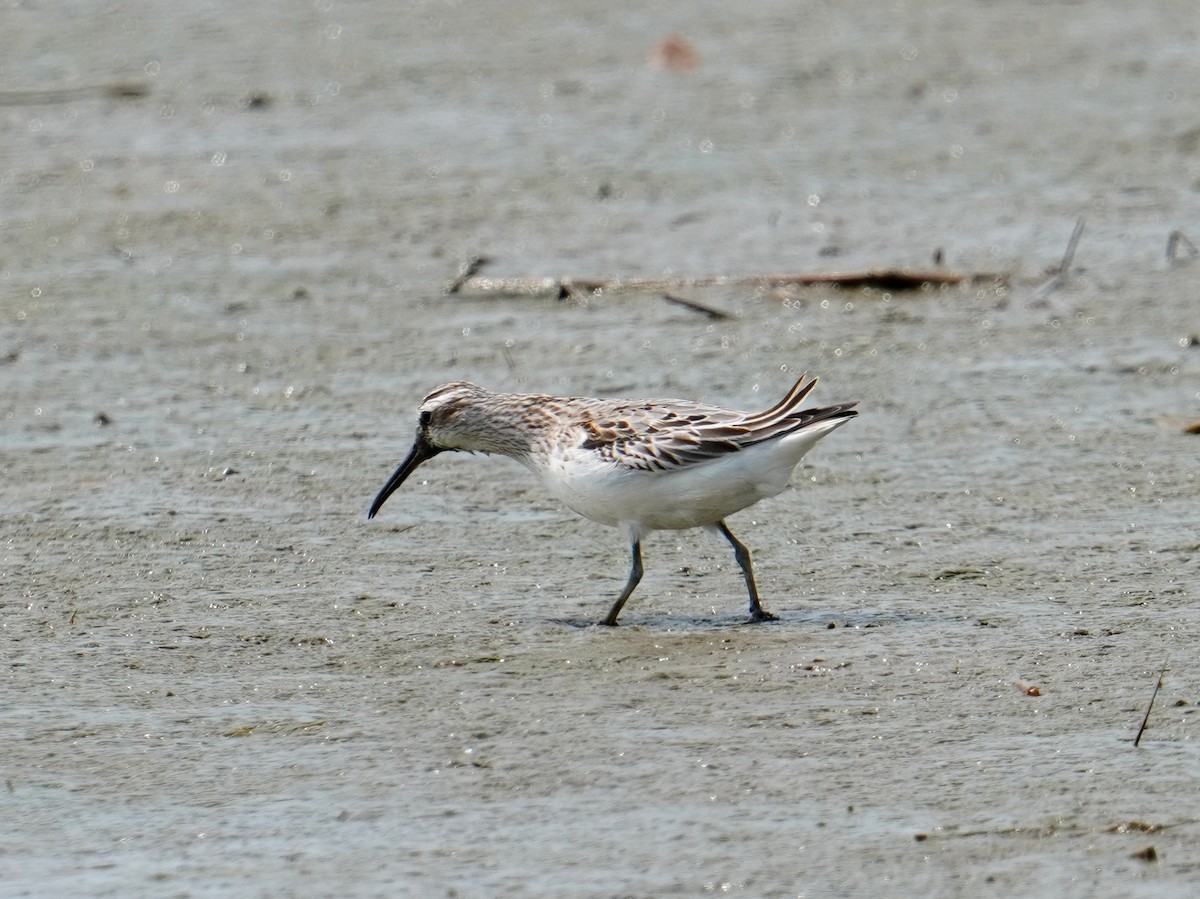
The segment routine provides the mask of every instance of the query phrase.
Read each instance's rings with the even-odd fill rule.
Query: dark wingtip
[[[795,418],[801,429],[808,426],[819,422],[835,420],[846,421],[858,415],[858,411],[854,407],[858,405],[857,401],[853,401],[820,408],[813,408],[805,410]]]
[[[858,404],[858,400],[839,404],[833,407],[833,411],[830,417],[848,418],[857,416],[860,412],[855,408]]]

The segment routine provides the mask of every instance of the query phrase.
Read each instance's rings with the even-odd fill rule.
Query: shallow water
[[[441,4],[235,8],[220,2],[163,16],[150,4],[119,4],[99,20],[34,6],[9,10],[0,59],[6,91],[78,90],[74,95],[5,94],[0,165],[6,243],[0,333],[0,618],[9,651],[0,691],[8,827],[0,867],[7,895],[289,895],[325,891],[353,895],[983,895],[1191,895],[1200,865],[1190,639],[1195,630],[1197,442],[1181,430],[1200,416],[1196,265],[1163,258],[1172,228],[1198,239],[1197,34],[1181,4],[1112,11],[1104,4],[805,6],[760,2],[679,20],[665,9],[507,6],[492,17]],[[746,409],[772,404],[802,369],[822,376],[814,401],[860,400],[862,415],[818,447],[793,478],[797,489],[731,518],[779,624],[745,627],[743,583],[726,545],[699,532],[655,534],[646,542],[646,577],[613,631],[577,626],[602,616],[626,577],[620,534],[570,515],[505,460],[443,456],[427,464],[370,524],[364,510],[411,441],[416,403],[433,385],[464,377],[500,390],[687,397]],[[468,255],[486,254],[494,276],[702,275],[926,265],[939,247],[951,269],[1010,272],[1008,283],[908,292],[719,288],[685,293],[735,316],[715,322],[649,294],[617,293],[568,304],[537,296],[442,295]],[[694,73],[655,72],[644,63],[656,38],[678,30],[697,46]],[[1038,292],[1081,214],[1087,225],[1066,284]],[[1131,745],[1164,659],[1170,665],[1140,749]],[[89,91],[115,83],[145,86],[141,99]]]

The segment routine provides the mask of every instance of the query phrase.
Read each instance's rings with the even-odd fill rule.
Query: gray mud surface
[[[1200,881],[1200,755],[1195,737],[1199,438],[1183,431],[1200,417],[1200,262],[1163,256],[1172,229],[1200,241],[1200,27],[1192,3],[739,3],[691,12],[671,4],[215,3],[9,6],[0,16],[0,469],[1,879],[4,896],[1098,896],[1193,896]],[[366,506],[410,444],[419,399],[442,381],[467,378],[497,390],[689,398],[747,409],[770,405],[803,369],[821,376],[814,402],[860,400],[862,415],[812,452],[787,492],[729,520],[753,551],[764,600],[782,621],[746,627],[744,587],[727,546],[698,532],[658,533],[646,541],[646,577],[615,630],[594,628],[623,582],[628,558],[619,534],[562,510],[509,461],[447,454],[428,463],[369,524]],[[649,293],[610,292],[575,303],[544,296],[443,295],[443,285],[476,253],[496,276],[658,276],[926,267],[939,248],[949,270],[1010,273],[1008,281],[915,291],[723,288],[680,291],[733,316],[715,321]],[[695,71],[657,71],[645,62],[656,40],[676,31],[697,49]],[[1063,284],[1040,291],[1080,215],[1087,226]],[[1139,749],[1132,743],[1163,661],[1169,668]]]

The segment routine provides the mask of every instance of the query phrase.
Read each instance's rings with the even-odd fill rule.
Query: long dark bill
[[[441,452],[439,448],[430,445],[419,435],[405,460],[397,468],[376,496],[368,512],[367,519],[373,518],[392,493],[400,487],[403,483],[420,464]]]

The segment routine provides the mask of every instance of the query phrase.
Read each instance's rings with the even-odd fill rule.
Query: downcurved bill
[[[367,519],[373,518],[392,493],[400,487],[403,483],[420,464],[438,454],[441,450],[432,446],[419,436],[408,455],[391,476],[376,496],[368,512]]]

